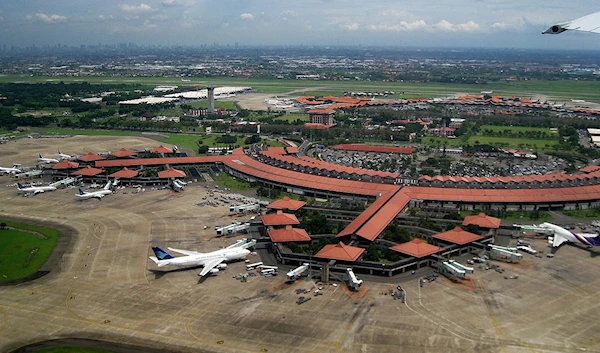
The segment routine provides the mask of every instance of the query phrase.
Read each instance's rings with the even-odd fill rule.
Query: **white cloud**
[[[412,22],[407,22],[403,21],[397,24],[393,25],[386,25],[384,24],[367,26],[367,29],[374,31],[390,31],[397,32],[408,31],[412,31],[421,29],[423,30],[428,28],[427,23],[423,20],[417,20]]]
[[[243,13],[239,16],[240,20],[247,21],[253,21],[254,19],[254,15],[250,13]]]
[[[508,26],[503,22],[497,22],[492,24],[491,28],[497,30],[502,30],[507,28]]]
[[[176,7],[183,6],[179,1],[175,0],[164,0],[160,3],[164,6],[167,7]]]
[[[36,13],[35,16],[27,15],[25,18],[29,20],[36,19],[46,23],[56,23],[63,22],[67,20],[67,17],[65,16],[55,14],[49,15],[42,13]]]
[[[438,23],[432,26],[432,28],[438,30],[446,32],[472,32],[476,31],[480,28],[479,24],[472,21],[468,21],[467,23],[459,24],[453,24],[446,20],[443,20]]]
[[[305,31],[312,31],[313,28],[311,24],[307,22],[303,25]]]
[[[343,29],[349,31],[355,31],[359,29],[360,25],[357,23],[353,23],[351,24],[347,24],[342,26]]]
[[[132,13],[136,14],[153,12],[157,10],[148,5],[143,3],[141,3],[141,4],[137,6],[131,5],[120,5],[121,10],[128,13]]]
[[[288,18],[297,17],[297,13],[295,11],[291,10],[286,10],[281,12],[281,16]]]

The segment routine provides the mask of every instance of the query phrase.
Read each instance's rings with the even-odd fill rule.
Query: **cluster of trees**
[[[0,128],[8,130],[15,130],[19,125],[23,125],[35,127],[42,127],[52,123],[56,122],[56,117],[35,117],[26,115],[18,117],[13,115],[10,108],[0,107]]]

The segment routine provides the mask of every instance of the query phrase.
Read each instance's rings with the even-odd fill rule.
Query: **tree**
[[[5,222],[1,222],[0,225],[0,230],[2,230],[6,229],[7,225]]]
[[[209,149],[210,148],[206,145],[201,145],[200,147],[199,145],[198,152],[200,154],[204,154],[208,153]]]

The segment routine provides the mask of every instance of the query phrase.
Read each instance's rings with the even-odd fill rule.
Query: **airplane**
[[[587,246],[600,246],[600,238],[596,232],[596,234],[590,233],[575,233],[557,225],[548,222],[544,222],[538,226],[543,227],[554,230],[553,238],[551,242],[552,247],[557,247],[566,242],[578,243]]]
[[[13,167],[0,167],[0,173],[5,174],[12,174],[21,173],[21,169],[19,169],[17,164],[13,164]]]
[[[184,82],[189,82],[192,80],[188,79],[185,79],[181,78],[181,81]]]
[[[62,151],[58,150],[58,153],[59,159],[64,160],[73,160],[77,157],[66,154],[60,152]]]
[[[36,186],[24,187],[22,184],[18,183],[17,185],[18,193],[28,194],[32,193],[35,195],[46,192],[47,191],[52,191],[56,190],[56,186]]]
[[[174,180],[171,180],[171,185],[172,189],[176,192],[179,192],[183,190],[187,184],[187,183],[184,182],[176,179],[172,179]]]
[[[83,200],[86,199],[95,198],[100,199],[107,195],[112,194],[112,190],[109,188],[115,183],[110,181],[104,186],[104,188],[103,189],[98,191],[86,192],[79,188],[79,194],[75,195]]]
[[[177,252],[186,256],[174,257],[158,247],[154,246],[151,248],[156,256],[150,256],[150,258],[159,268],[167,265],[191,267],[198,266],[203,266],[202,270],[199,274],[200,278],[209,274],[215,274],[223,270],[228,266],[224,262],[241,259],[250,254],[250,250],[242,247],[228,248],[206,253],[169,248],[170,251]]]
[[[59,160],[51,158],[43,158],[41,154],[37,154],[39,155],[38,159],[38,163],[48,163],[46,164],[53,163],[58,163],[59,161]]]
[[[600,33],[600,12],[596,12],[571,21],[564,22],[553,25],[541,34],[559,34],[564,32],[568,30],[573,30],[596,33]]]

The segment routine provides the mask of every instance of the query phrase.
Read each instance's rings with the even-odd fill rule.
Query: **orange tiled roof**
[[[78,170],[70,174],[74,175],[89,176],[93,176],[101,173],[105,171],[102,169],[90,167],[89,165],[84,168]]]
[[[467,225],[474,224],[484,228],[488,228],[495,229],[499,228],[501,220],[498,218],[488,216],[484,213],[479,213],[478,215],[466,216],[462,224],[463,225]]]
[[[321,258],[330,259],[353,262],[357,260],[364,251],[365,249],[346,245],[340,241],[338,244],[329,244],[324,246],[315,256]]]
[[[266,231],[273,242],[287,242],[310,241],[311,239],[310,237],[304,229],[294,228],[290,225],[286,225],[286,227],[281,229],[270,229]]]
[[[454,229],[434,235],[433,238],[444,240],[452,243],[461,245],[480,240],[484,238],[479,235],[465,231],[461,227],[457,226]]]
[[[106,158],[91,152],[85,155],[77,157],[79,161],[88,162],[95,162],[100,160],[104,160]]]
[[[580,168],[579,170],[584,173],[591,173],[600,170],[600,166],[594,165],[588,165],[588,166]]]
[[[419,258],[425,257],[433,254],[439,252],[442,248],[432,245],[423,242],[420,238],[416,238],[411,241],[391,247],[389,248],[395,251],[411,256]]]
[[[296,216],[292,214],[284,213],[279,209],[276,213],[266,214],[261,216],[262,223],[266,226],[271,226],[292,225],[297,225],[300,223]]]
[[[287,209],[292,211],[296,211],[302,207],[306,204],[306,202],[295,200],[287,196],[286,196],[281,199],[275,201],[271,203],[267,206],[267,208],[276,209]]]
[[[66,160],[64,160],[57,163],[52,166],[53,169],[61,170],[62,169],[74,169],[79,167],[79,163]]]
[[[334,113],[334,109],[332,107],[329,107],[325,108],[314,108],[307,111],[308,114],[329,114]]]
[[[132,156],[136,154],[136,152],[129,150],[125,148],[122,148],[110,154],[118,158],[127,157]]]
[[[125,167],[121,170],[116,172],[109,175],[109,177],[120,178],[132,178],[137,176],[138,175],[138,171],[132,170]]]
[[[184,171],[175,169],[171,167],[172,168],[158,172],[158,177],[161,178],[182,178],[186,176],[185,172]]]
[[[167,148],[162,145],[161,145],[158,147],[153,148],[149,151],[152,153],[171,153],[173,152],[172,149]]]

